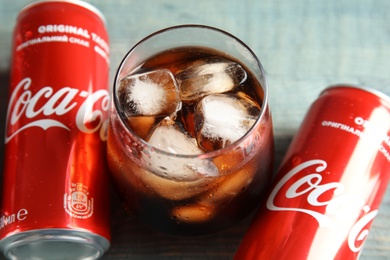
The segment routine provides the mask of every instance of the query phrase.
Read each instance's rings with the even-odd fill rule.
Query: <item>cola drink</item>
[[[14,31],[10,85],[6,121],[2,203],[0,219],[0,247],[5,256],[10,259],[94,259],[100,257],[108,249],[110,242],[109,219],[109,195],[107,183],[108,177],[105,159],[105,143],[107,132],[109,102],[108,81],[108,36],[103,15],[94,7],[82,1],[37,1],[23,8],[19,13]]]
[[[348,85],[338,85],[326,89],[312,105],[285,156],[267,201],[262,206],[239,246],[234,259],[357,259],[361,252],[389,182],[390,158],[390,98],[376,91]]]
[[[142,41],[131,50],[120,66],[115,81],[108,137],[108,160],[111,172],[126,207],[131,213],[154,229],[172,234],[185,235],[195,235],[206,234],[222,230],[236,223],[253,211],[270,179],[273,159],[273,138],[271,117],[268,105],[266,84],[261,66],[253,54],[235,38],[214,28],[199,26],[182,26],[163,30]],[[229,51],[226,42],[236,44],[239,54]],[[209,35],[215,36],[214,41],[210,41]]]

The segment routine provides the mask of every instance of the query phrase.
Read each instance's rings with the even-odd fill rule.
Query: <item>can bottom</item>
[[[109,247],[110,245],[109,241],[104,237],[86,231],[63,229],[39,229],[15,234],[7,237],[0,241],[0,248],[2,249],[4,256],[10,259],[96,259],[102,256]]]

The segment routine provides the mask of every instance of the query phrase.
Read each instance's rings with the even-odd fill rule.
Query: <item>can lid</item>
[[[382,92],[378,90],[372,88],[366,87],[350,84],[335,84],[337,85],[333,85],[329,86],[323,90],[320,94],[321,95],[328,90],[330,90],[336,88],[347,88],[358,89],[372,94],[378,97],[384,101],[390,106],[390,97]]]
[[[102,12],[94,6],[86,2],[79,0],[38,0],[26,5],[22,8],[20,12],[22,12],[39,5],[47,3],[53,3],[57,2],[62,3],[67,3],[77,5],[89,10],[96,14],[103,22],[106,26],[107,22],[106,19]]]
[[[109,241],[103,237],[89,232],[77,230],[63,229],[40,229],[18,233],[7,237],[0,241],[0,248],[5,256],[10,259],[89,259],[91,260],[100,258],[109,247]]]

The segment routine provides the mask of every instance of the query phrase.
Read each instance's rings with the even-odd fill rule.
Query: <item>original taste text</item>
[[[45,25],[40,25],[37,29],[37,34],[25,40],[16,47],[16,50],[19,51],[27,47],[38,44],[47,43],[58,42],[74,44],[82,46],[88,48],[93,47],[93,50],[103,58],[109,63],[109,44],[100,36],[94,32],[90,32],[86,29],[81,27],[71,25],[63,24],[47,24]]]
[[[386,158],[386,160],[390,162],[390,151],[389,153],[390,145],[390,136],[386,133],[382,132],[375,128],[375,124],[368,120],[366,120],[361,117],[355,117],[353,121],[355,125],[350,125],[338,122],[331,121],[327,120],[322,121],[321,125],[325,127],[329,127],[341,130],[347,132],[356,136],[370,140],[377,139],[379,140],[380,144],[378,144],[379,148],[378,149],[381,154]]]

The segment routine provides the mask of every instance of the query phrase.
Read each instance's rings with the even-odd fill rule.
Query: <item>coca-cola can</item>
[[[94,7],[81,1],[38,1],[24,7],[18,15],[14,32],[10,83],[5,136],[5,154],[3,180],[2,205],[0,219],[0,247],[6,257],[12,259],[94,259],[103,255],[110,245],[109,217],[109,185],[105,156],[105,146],[109,103],[109,53],[108,36],[104,16]]]
[[[348,85],[337,85],[325,89],[311,107],[290,146],[282,162],[269,195],[259,210],[243,239],[235,255],[235,259],[313,259],[317,260],[326,259],[357,259],[360,254],[389,182],[390,173],[390,98],[376,91]]]

